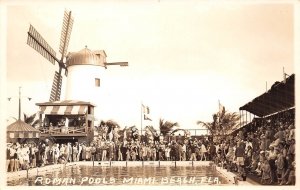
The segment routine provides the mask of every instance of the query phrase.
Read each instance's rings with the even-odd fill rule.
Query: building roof
[[[13,123],[8,126],[7,127],[7,132],[38,132],[40,131],[36,129],[30,125],[21,120],[17,120],[17,121]]]
[[[73,52],[68,54],[70,55],[67,56],[66,65],[68,67],[74,65],[93,65],[105,67],[105,61],[106,55],[105,51],[101,50],[96,51],[92,51],[86,47],[78,52]]]
[[[295,106],[295,75],[293,74],[284,81],[280,82],[275,82],[272,86],[270,90],[269,90],[265,93],[257,97],[250,102],[239,108],[241,110],[245,110],[257,116],[262,117],[266,116],[282,111],[289,109]]]
[[[70,106],[83,105],[95,107],[95,105],[90,102],[81,101],[75,100],[64,100],[62,101],[58,101],[48,102],[40,103],[36,103],[37,106]]]

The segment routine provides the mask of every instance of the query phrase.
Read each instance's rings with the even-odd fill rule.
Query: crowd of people
[[[271,184],[290,185],[295,184],[295,168],[296,164],[295,155],[295,116],[294,109],[261,119],[263,118],[255,118],[252,123],[245,127],[236,134],[230,137],[234,142],[238,142],[237,145],[230,143],[233,141],[223,141],[220,147],[224,152],[221,157],[221,162],[226,164],[227,168],[230,170],[237,170],[237,165],[243,165],[239,169],[241,174],[246,173],[260,178],[262,184]]]
[[[206,137],[191,137],[187,138],[183,136],[177,137],[173,137],[167,141],[163,138],[159,138],[152,142],[141,142],[139,138],[127,140],[126,139],[112,140],[102,136],[89,143],[81,142],[59,144],[45,141],[42,141],[37,144],[32,143],[28,144],[12,143],[7,143],[7,171],[12,172],[44,165],[62,163],[82,161],[173,161],[183,161],[187,160],[200,161],[213,161],[222,167],[226,167],[229,171],[238,172],[240,177],[244,177],[248,174],[252,174],[260,177],[262,184],[275,184],[288,185],[295,184],[295,139],[294,112],[284,112],[284,113],[262,119],[254,119],[250,126],[241,130],[236,134],[212,140]]]

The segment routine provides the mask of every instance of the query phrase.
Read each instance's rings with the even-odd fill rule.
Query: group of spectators
[[[149,144],[137,140],[119,142],[121,141],[114,142],[104,138],[99,138],[89,144],[74,142],[76,143],[56,144],[42,142],[37,145],[33,143],[29,144],[11,143],[7,143],[7,171],[12,172],[39,166],[45,166],[43,165],[81,161],[153,161],[164,160],[168,161],[201,160],[207,160],[211,157],[206,147],[208,146],[208,140],[203,140],[193,139],[174,140],[169,143],[162,141],[155,141]]]
[[[218,154],[217,161],[218,164],[226,165],[229,170],[238,171],[241,176],[248,174],[249,175],[260,178],[262,184],[271,184],[290,185],[295,184],[295,168],[296,164],[295,157],[295,131],[294,110],[290,110],[262,119],[256,119],[248,126],[241,130],[235,135],[230,136],[221,142],[219,146],[221,150],[221,154]]]
[[[174,137],[170,141],[166,141],[162,138],[156,140],[150,143],[142,142],[137,139],[131,140],[113,141],[104,137],[100,137],[89,143],[81,142],[60,144],[42,141],[37,144],[31,143],[32,144],[7,143],[7,171],[12,172],[44,165],[80,161],[159,161],[179,161],[192,160],[197,161],[211,160],[222,167],[226,167],[229,171],[237,171],[240,177],[244,177],[251,174],[261,178],[261,184],[277,184],[286,185],[295,184],[295,139],[294,112],[288,111],[268,118],[260,119],[254,119],[250,126],[243,128],[236,134],[220,138],[214,141],[206,137],[202,137],[185,138],[183,135],[178,138]]]

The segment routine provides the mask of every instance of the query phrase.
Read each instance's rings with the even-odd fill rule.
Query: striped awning
[[[40,106],[40,112],[41,114],[58,115],[81,115],[86,113],[88,106],[86,105],[76,105],[62,106],[58,105],[60,106]]]
[[[40,134],[40,131],[37,129],[28,124],[23,121],[19,120],[17,120],[17,121],[13,123],[8,126],[7,127],[7,134],[9,138],[39,138]]]
[[[17,121],[13,123],[8,126],[7,127],[7,132],[39,132],[39,130],[24,122],[25,121],[18,120]]]
[[[40,137],[40,133],[38,132],[7,132],[7,136],[10,138],[38,138]]]

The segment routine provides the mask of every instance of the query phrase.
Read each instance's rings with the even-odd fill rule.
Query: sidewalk
[[[235,179],[237,176],[237,175],[231,172],[227,171],[228,170],[221,167],[216,167],[219,172],[228,180],[229,184],[233,184],[235,185],[242,186],[246,185],[244,186],[256,185],[260,185],[262,184],[258,183],[255,181],[247,177],[246,181],[243,181],[237,180],[237,184],[236,185]]]
[[[24,170],[13,172],[6,172],[6,177],[7,181],[14,180],[12,179],[24,178],[34,176],[36,176],[42,173],[44,173],[50,171],[61,170],[67,165],[63,164],[58,164],[54,165],[48,165],[40,167],[32,168],[31,168],[28,170]],[[68,163],[71,164],[73,163]]]

